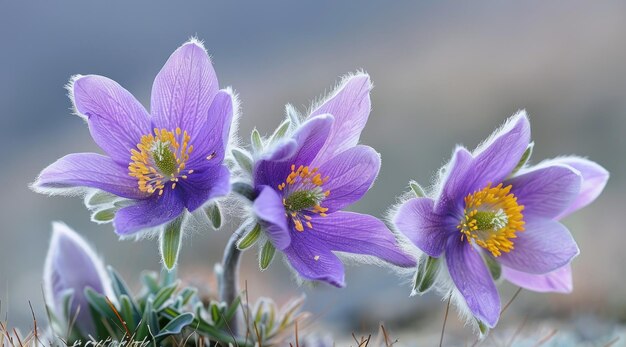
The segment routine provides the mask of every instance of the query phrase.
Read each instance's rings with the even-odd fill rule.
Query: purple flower
[[[343,265],[333,251],[372,256],[400,266],[414,266],[416,261],[401,251],[394,234],[378,219],[368,215],[340,210],[360,199],[370,188],[380,169],[380,155],[370,147],[357,144],[370,112],[369,92],[372,87],[368,75],[358,74],[345,79],[337,90],[309,115],[308,119],[297,128],[289,139],[281,142],[255,163],[253,175],[255,191],[259,194],[254,202],[253,209],[273,246],[283,252],[289,263],[303,279],[324,281],[339,287],[345,286]]]
[[[219,90],[217,79],[208,55],[201,43],[192,39],[174,52],[156,77],[152,89],[150,114],[129,92],[113,80],[97,75],[79,76],[73,79],[68,88],[77,113],[86,120],[93,139],[107,155],[88,153],[69,154],[44,169],[33,186],[36,191],[53,194],[72,194],[83,192],[87,188],[95,188],[132,201],[130,205],[118,210],[113,222],[117,234],[125,236],[172,221],[186,210],[192,212],[213,198],[226,195],[229,191],[229,171],[223,162],[233,116],[233,98],[229,91]]]
[[[500,300],[493,279],[482,257],[489,257],[502,265],[504,277],[525,288],[542,291],[567,291],[571,289],[571,274],[568,263],[580,252],[567,228],[557,220],[590,203],[601,193],[609,174],[599,165],[581,158],[567,157],[548,161],[515,171],[530,142],[530,125],[525,112],[519,112],[473,153],[462,147],[457,148],[433,197],[414,198],[402,203],[395,214],[393,221],[398,230],[429,257],[444,257],[452,287],[459,291],[453,297],[462,299],[458,304],[462,307],[466,304],[473,316],[492,328],[497,323],[500,311]]]
[[[94,334],[95,330],[93,319],[91,315],[89,305],[84,293],[86,288],[90,288],[96,292],[112,298],[112,291],[109,278],[101,261],[87,243],[76,233],[63,223],[54,222],[53,227],[53,233],[45,263],[44,276],[44,290],[47,304],[51,307],[56,316],[69,322],[75,318],[76,324],[83,335]],[[68,318],[64,316],[64,297],[69,293],[73,294]]]

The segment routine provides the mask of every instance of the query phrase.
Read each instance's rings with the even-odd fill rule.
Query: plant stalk
[[[237,247],[237,242],[239,239],[243,230],[244,226],[243,226],[232,234],[225,248],[221,265],[221,272],[219,275],[219,296],[221,301],[231,305],[235,300],[239,294],[239,265],[242,252]],[[230,331],[236,336],[238,336],[239,330],[239,324],[238,313],[229,324]]]

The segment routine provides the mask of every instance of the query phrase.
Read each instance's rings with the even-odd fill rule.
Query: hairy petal
[[[441,183],[441,190],[435,204],[435,210],[439,213],[446,213],[451,210],[458,210],[462,211],[463,198],[468,194],[465,187],[469,186],[469,182],[472,178],[471,173],[467,173],[472,163],[473,158],[470,152],[463,147],[457,147],[454,152],[451,161],[446,167],[446,171]]]
[[[452,238],[448,243],[445,255],[449,273],[455,285],[465,300],[470,310],[474,316],[491,327],[495,326],[499,318],[500,310],[500,301],[498,293],[490,273],[485,264],[478,251],[466,243]]]
[[[371,187],[380,169],[380,155],[371,147],[360,145],[349,149],[334,157],[320,166],[319,171],[323,177],[329,177],[329,180],[322,186],[325,191],[330,191],[330,195],[323,200],[323,204],[331,212],[341,209],[360,199]]]
[[[74,153],[61,158],[43,170],[33,185],[34,189],[38,192],[65,195],[70,195],[83,188],[97,188],[124,198],[135,199],[142,199],[148,196],[138,189],[137,180],[129,176],[128,170],[115,163],[111,158],[93,153]]]
[[[291,165],[297,166],[301,165],[308,166],[326,140],[333,122],[333,117],[328,115],[320,115],[312,118],[302,124],[294,134],[290,140],[283,141],[276,146],[273,151],[255,163],[254,174],[255,185],[268,185],[275,188],[286,179],[291,170]]]
[[[518,199],[518,203],[524,206],[523,214],[526,221],[529,221],[534,218],[555,218],[569,207],[579,194],[582,179],[579,173],[568,166],[562,165],[552,165],[549,166],[533,168],[511,179],[504,182],[504,185],[512,185],[511,191]]]
[[[183,188],[182,197],[186,208],[191,212],[202,206],[203,204],[212,199],[228,195],[230,191],[230,172],[225,165],[215,165],[206,167],[192,173],[185,179],[179,180],[178,184]]]
[[[114,81],[103,76],[89,75],[76,78],[70,87],[75,107],[78,112],[85,117],[91,134],[94,140],[113,160],[121,165],[128,165],[131,155],[130,150],[136,147],[142,136],[151,133],[150,117],[143,106],[135,99],[133,95]]]
[[[416,266],[416,261],[402,250],[395,235],[387,228],[383,222],[372,216],[350,212],[339,211],[328,215],[327,217],[317,217],[312,220],[313,229],[307,229],[303,232],[314,234],[320,241],[326,243],[331,250],[357,254],[370,255],[395,265],[405,267]]]
[[[337,256],[330,251],[325,243],[319,241],[313,232],[298,232],[291,229],[291,243],[283,251],[289,263],[298,274],[303,278],[307,280],[321,281],[326,282],[337,287],[345,287],[345,278],[343,265]]]
[[[439,257],[443,252],[447,233],[443,225],[443,217],[434,213],[434,201],[429,198],[413,198],[403,203],[397,211],[393,219],[393,222],[397,229],[405,235],[414,244],[421,250],[430,256],[435,257]]]
[[[187,164],[187,168],[200,168],[209,165],[214,165],[223,161],[225,150],[228,144],[231,125],[233,117],[233,104],[232,95],[225,91],[218,91],[209,108],[207,120],[202,124],[200,130],[195,137],[191,139],[191,143],[194,147]]]
[[[45,263],[43,284],[47,302],[53,309],[58,317],[70,321],[79,309],[76,321],[78,327],[83,334],[92,334],[96,333],[88,302],[84,294],[85,288],[90,288],[96,292],[111,297],[110,282],[103,265],[101,261],[87,243],[76,233],[63,223],[55,222],[53,226],[53,233]],[[63,295],[69,291],[73,291],[73,295],[70,313],[72,317],[63,317]]]
[[[369,94],[372,87],[369,76],[364,73],[359,73],[344,80],[342,84],[316,109],[311,113],[310,118],[322,114],[332,114],[335,118],[335,122],[332,127],[330,135],[314,161],[317,166],[340,153],[354,146],[358,143],[360,135],[367,122],[371,107],[370,95]]]
[[[171,131],[177,127],[186,130],[194,139],[207,119],[209,107],[219,88],[217,78],[209,57],[203,46],[195,40],[191,40],[177,49],[170,57],[156,77],[153,85],[151,99],[151,111],[155,126],[159,128],[165,128]]]
[[[605,187],[609,178],[609,172],[604,168],[595,162],[579,157],[569,156],[571,157],[562,157],[549,161],[549,163],[567,165],[579,171],[582,177],[582,182],[580,191],[578,195],[566,210],[561,213],[557,218],[558,219],[562,218],[590,204],[598,197]]]
[[[181,195],[181,189],[171,189],[167,186],[163,191],[164,193],[160,196],[154,193],[149,199],[141,200],[135,204],[121,209],[117,212],[113,223],[116,233],[121,236],[128,236],[139,232],[143,230],[159,226],[175,219],[184,211],[184,201]]]
[[[571,264],[569,264],[546,274],[531,274],[515,270],[504,266],[502,267],[503,275],[509,282],[529,290],[537,292],[571,293],[573,289],[572,274]]]
[[[512,171],[518,163],[530,142],[530,125],[526,113],[522,111],[509,119],[502,128],[493,133],[488,140],[483,143],[473,154],[474,158],[468,170],[468,178],[466,178],[465,185],[461,187],[461,192],[466,195],[475,191],[483,188],[490,183],[496,185],[504,180]]]
[[[517,238],[513,240],[514,244],[514,249],[496,258],[498,262],[512,269],[532,274],[545,274],[569,264],[573,258],[579,254],[579,248],[570,233],[565,226],[558,222],[553,220],[538,220],[531,223],[527,223],[525,231],[517,233]]]
[[[255,215],[261,220],[265,230],[272,243],[277,249],[282,250],[289,246],[291,239],[286,217],[285,213],[285,209],[281,198],[272,187],[266,186],[261,186],[258,197],[254,200],[253,208]]]

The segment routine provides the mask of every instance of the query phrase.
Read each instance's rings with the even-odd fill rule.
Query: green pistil
[[[497,230],[502,228],[506,226],[507,220],[506,216],[501,209],[497,211],[478,211],[473,217],[476,221],[476,225],[479,230]]]
[[[302,190],[291,193],[285,200],[285,205],[286,209],[292,212],[296,212],[307,209],[310,209],[319,204],[321,200],[320,193],[314,190]]]
[[[171,176],[175,174],[178,167],[178,164],[176,160],[176,157],[170,148],[169,143],[164,143],[160,141],[156,143],[152,152],[152,156],[155,164],[159,171],[166,176]]]

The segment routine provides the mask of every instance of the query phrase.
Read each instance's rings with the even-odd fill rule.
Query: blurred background
[[[564,221],[579,242],[582,252],[574,263],[575,290],[570,296],[521,292],[487,342],[504,345],[520,329],[536,341],[550,334],[592,345],[602,345],[621,333],[626,316],[626,258],[623,222],[626,184],[626,1],[425,2],[411,1],[308,2],[260,1],[243,4],[198,1],[166,2],[0,1],[0,146],[2,153],[0,208],[0,286],[1,314],[19,329],[32,328],[29,299],[44,322],[41,286],[42,269],[53,220],[63,220],[87,238],[100,254],[136,287],[140,269],[159,270],[157,241],[119,242],[110,225],[95,226],[79,198],[48,198],[27,189],[42,168],[69,152],[99,151],[81,120],[72,114],[64,86],[72,74],[100,74],[118,81],[147,106],[154,77],[173,50],[194,34],[203,40],[213,59],[221,86],[233,86],[242,100],[241,138],[247,139],[254,126],[269,134],[282,119],[284,103],[291,102],[302,110],[326,91],[330,91],[341,75],[361,69],[370,73],[375,86],[372,95],[373,110],[361,141],[382,152],[383,166],[375,187],[352,209],[381,217],[412,178],[426,185],[457,143],[473,148],[509,116],[523,107],[530,113],[535,146],[533,162],[567,153],[587,156],[604,166],[613,174],[604,194],[591,206]],[[303,292],[308,296],[307,308],[319,317],[314,327],[354,346],[351,335],[375,334],[380,321],[402,345],[414,345],[413,341],[438,341],[445,306],[435,294],[409,299],[410,286],[383,270],[370,266],[347,268],[347,288],[340,290],[328,286],[298,287],[280,260],[262,274],[258,271],[255,250],[243,255],[242,279],[247,280],[250,297],[271,296],[280,303]],[[198,284],[212,281],[213,264],[219,261],[230,231],[228,227],[187,238],[179,264],[181,277]],[[473,338],[452,313],[448,321],[446,343],[471,343]],[[517,288],[503,283],[502,298],[507,301]]]

